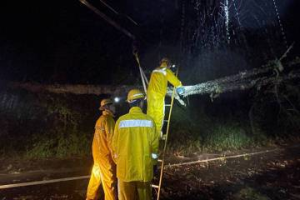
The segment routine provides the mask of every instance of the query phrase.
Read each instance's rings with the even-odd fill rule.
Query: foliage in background
[[[174,111],[173,120],[173,124],[171,128],[170,137],[169,153],[185,155],[208,152],[220,152],[228,150],[235,150],[252,147],[259,146],[268,139],[261,140],[262,136],[258,141],[258,138],[250,134],[249,125],[248,127],[237,120],[233,119],[233,116],[225,122],[221,122],[209,117],[208,115],[203,112],[197,118],[189,119],[189,117],[185,115],[183,110],[177,107]],[[181,131],[177,130],[181,127]],[[182,129],[183,126],[187,129]]]
[[[32,146],[27,146],[28,150],[26,151],[24,156],[27,158],[47,158],[51,157],[64,158],[71,157],[86,156],[90,155],[90,147],[91,145],[90,138],[83,134],[79,132],[68,134],[58,134],[51,137],[47,136],[37,137],[32,139]]]
[[[223,94],[212,102],[208,96],[194,97],[187,99],[188,104],[186,108],[175,105],[172,116],[168,150],[170,154],[187,155],[209,152],[219,152],[271,145],[299,138],[300,124],[300,117],[299,113],[300,97],[298,84],[289,83],[266,87],[258,91],[254,90],[249,93],[241,93]],[[39,158],[45,158],[54,157],[58,158],[90,156],[92,139],[94,131],[94,124],[100,114],[98,109],[100,97],[85,95],[57,94],[41,93],[35,94],[21,90],[19,91],[5,91],[0,93],[0,124],[1,128],[0,135],[0,153],[2,157]],[[124,104],[118,111],[127,113],[128,108]]]
[[[279,137],[299,136],[300,126],[300,96],[299,85],[290,83],[282,83],[270,86],[261,91],[257,92],[254,98],[249,112],[249,116],[251,124],[253,129],[252,132],[257,132],[257,130],[267,133],[274,138]]]
[[[1,132],[1,150],[0,152],[3,157],[9,157],[13,154],[15,158],[44,158],[55,157],[60,158],[86,156],[91,154],[91,142],[94,130],[94,124],[99,114],[97,109],[98,105],[98,97],[92,96],[83,97],[72,95],[59,95],[44,93],[34,94],[22,91],[7,91],[0,94],[1,108],[1,119],[0,123],[4,129]]]
[[[299,140],[300,122],[300,94],[298,85],[294,83],[287,83],[275,86],[273,85],[259,91],[253,90],[254,95],[249,99],[249,94],[241,94],[237,95],[231,94],[224,94],[213,102],[209,102],[209,99],[204,97],[195,99],[190,99],[190,105],[186,108],[175,106],[173,112],[170,132],[169,153],[173,154],[186,155],[207,152],[220,152],[230,150],[236,150],[255,147],[268,146],[291,141]]]

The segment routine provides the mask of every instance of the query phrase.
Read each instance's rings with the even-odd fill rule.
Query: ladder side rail
[[[169,111],[167,127],[166,132],[166,138],[164,142],[164,146],[162,156],[162,160],[160,172],[159,184],[158,185],[157,200],[161,199],[160,198],[160,195],[162,183],[163,175],[165,160],[165,153],[166,151],[168,138],[170,126],[170,121],[173,107],[175,94],[175,86],[173,89],[171,101],[170,111]]]

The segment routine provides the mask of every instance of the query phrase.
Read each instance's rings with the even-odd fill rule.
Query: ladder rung
[[[163,121],[168,122],[170,120],[165,120]]]
[[[165,104],[166,107],[170,107],[172,105],[170,104]]]
[[[157,188],[158,190],[159,186],[157,185],[151,184],[152,189],[153,188]]]

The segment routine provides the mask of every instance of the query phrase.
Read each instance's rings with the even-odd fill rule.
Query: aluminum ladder
[[[168,139],[170,127],[170,121],[172,113],[174,101],[175,93],[176,91],[174,86],[172,93],[171,100],[170,104],[165,104],[165,111],[167,107],[168,109],[169,107],[169,112],[166,118],[168,119],[164,120],[164,124],[166,123],[166,133],[161,135],[163,136],[160,141],[163,142],[163,150],[161,154],[159,160],[158,158],[158,163],[160,163],[160,171],[159,180],[158,184],[152,184],[151,187],[157,190],[157,198],[155,199],[159,200],[160,198],[162,183],[164,171],[165,161],[165,154],[167,146]]]

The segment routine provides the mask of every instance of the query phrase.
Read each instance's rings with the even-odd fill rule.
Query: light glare
[[[120,99],[119,97],[115,97],[114,100],[115,103],[117,103],[121,100]]]

